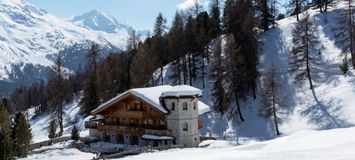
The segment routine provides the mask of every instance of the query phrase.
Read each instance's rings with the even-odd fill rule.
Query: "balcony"
[[[93,129],[97,129],[100,122],[96,121],[86,121],[85,124],[85,128]]]
[[[173,134],[171,130],[165,129],[161,130],[153,129],[148,129],[141,127],[122,126],[115,125],[106,125],[102,124],[98,125],[98,131],[109,132],[113,132],[131,134],[140,134],[138,135],[148,134],[162,136],[173,136]]]

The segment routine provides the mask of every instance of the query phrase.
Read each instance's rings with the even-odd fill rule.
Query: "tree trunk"
[[[278,136],[280,135],[279,129],[278,126],[277,118],[276,111],[276,98],[275,100],[276,96],[275,98],[275,93],[273,93],[273,114],[275,126],[275,129]]]
[[[235,94],[235,100],[237,107],[239,117],[242,122],[246,121],[245,120],[241,112],[240,103],[239,105],[239,100],[236,93]]]
[[[202,58],[202,78],[203,90],[205,87],[205,65],[204,58]]]
[[[353,27],[352,12],[352,1],[350,0],[349,1],[348,5],[349,9],[348,7],[349,21],[349,30],[350,38],[349,36],[350,44],[350,51],[352,63],[354,70],[355,68],[355,61],[354,48],[353,39],[354,41],[353,32]]]

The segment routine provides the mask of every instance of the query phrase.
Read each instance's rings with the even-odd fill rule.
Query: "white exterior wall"
[[[185,147],[196,147],[199,145],[200,141],[198,125],[198,103],[196,103],[196,107],[194,110],[194,104],[199,99],[195,98],[174,99],[170,99],[166,98],[168,99],[164,99],[167,109],[170,110],[170,114],[166,115],[166,120],[168,128],[172,130],[174,135],[176,139],[176,143],[177,145],[181,145]],[[188,105],[187,110],[183,110],[183,105],[185,101]],[[187,123],[188,125],[188,130],[184,132],[184,124]],[[171,110],[172,107],[172,103],[175,103],[175,110]]]

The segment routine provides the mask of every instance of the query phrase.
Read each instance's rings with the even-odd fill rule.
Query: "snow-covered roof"
[[[153,135],[146,134],[142,135],[143,140],[144,139],[157,140],[173,140],[174,138],[173,137],[165,136],[159,136]]]
[[[97,114],[99,110],[100,111],[104,109],[114,103],[120,100],[129,94],[132,94],[137,97],[143,100],[160,111],[164,113],[168,113],[168,112],[160,103],[160,97],[173,97],[190,96],[194,96],[198,97],[202,96],[202,92],[201,90],[194,87],[189,86],[185,85],[173,86],[167,85],[163,85],[161,86],[145,88],[139,88],[131,89],[117,96],[96,108],[96,109],[92,111],[92,114]],[[200,101],[198,102],[199,108],[199,114],[203,114],[209,111],[210,107],[202,102]]]

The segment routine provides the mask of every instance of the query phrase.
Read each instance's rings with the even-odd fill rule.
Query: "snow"
[[[0,59],[0,80],[7,80],[9,72],[11,72],[11,64],[30,64],[44,66],[44,67],[53,65],[52,57],[67,48],[77,44],[85,44],[90,45],[92,41],[97,43],[102,46],[115,47],[123,50],[126,46],[126,40],[128,39],[129,35],[128,27],[122,28],[124,26],[116,26],[118,32],[112,33],[101,31],[96,31],[85,28],[85,27],[76,25],[71,22],[60,19],[33,5],[24,0],[1,0],[0,3]]]
[[[146,134],[142,135],[143,140],[144,139],[159,140],[173,140],[174,138],[173,137],[165,136],[159,136],[153,135]]]
[[[231,141],[224,141],[220,140],[216,141],[204,141],[201,145],[205,144],[204,148],[173,149],[165,151],[150,153],[146,153],[135,156],[126,157],[122,160],[148,160],[152,159],[159,160],[163,160],[167,159],[172,160],[193,160],[197,159],[210,160],[230,160],[234,159],[243,160],[254,160],[258,159],[279,160],[297,160],[301,159],[306,160],[322,159],[343,160],[347,160],[354,159],[355,153],[353,150],[355,147],[355,138],[353,135],[355,132],[355,127],[347,128],[322,131],[308,130],[295,133],[294,134],[267,141],[259,142],[251,142],[247,144],[238,146]]]
[[[168,113],[168,112],[160,103],[160,97],[169,96],[202,96],[202,92],[198,89],[190,86],[185,85],[175,86],[166,85],[162,85],[162,86],[151,87],[145,88],[139,88],[131,89],[117,96],[93,110],[92,113],[95,113],[102,109],[119,100],[128,94],[132,94],[143,100],[151,105],[160,111],[164,113]],[[203,114],[209,111],[209,106],[203,103],[204,102],[198,102],[201,107],[199,106],[199,113]]]
[[[89,116],[84,119],[79,115],[80,107],[78,100],[66,105],[64,108],[64,132],[63,136],[70,136],[72,127],[73,127],[75,123],[80,132],[80,136],[84,137],[89,135],[89,131],[85,128],[85,124],[84,122],[89,119],[93,117]],[[32,140],[33,143],[42,141],[49,140],[48,135],[47,129],[49,125],[49,122],[51,118],[51,114],[45,113],[38,115],[34,115],[34,110],[33,108],[28,111],[29,115],[29,122],[31,126]]]
[[[79,149],[71,148],[69,147],[71,142],[72,141],[67,141],[69,142],[55,144],[51,146],[42,147],[38,149],[37,149],[33,151],[39,152],[43,152],[39,154],[31,154],[26,158],[19,158],[22,160],[31,160],[38,159],[55,160],[69,158],[69,159],[82,160],[88,160],[94,158],[92,157],[96,157],[96,155],[91,153],[85,153],[78,150]]]

